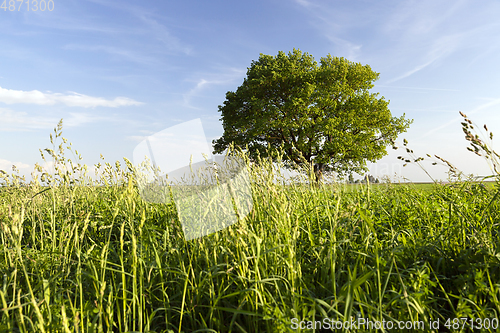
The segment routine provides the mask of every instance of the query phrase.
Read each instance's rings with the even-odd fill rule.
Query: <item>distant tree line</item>
[[[368,183],[366,182],[373,183],[379,183],[379,179],[369,174],[365,174],[363,178],[361,179],[354,180],[354,178],[352,174],[350,174],[348,179],[348,183],[354,184],[355,183]]]

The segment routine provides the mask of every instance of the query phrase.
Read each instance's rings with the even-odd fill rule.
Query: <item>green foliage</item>
[[[257,61],[253,61],[241,86],[234,92],[228,92],[223,105],[218,107],[222,117],[224,132],[223,136],[214,142],[214,153],[221,153],[232,143],[243,148],[248,148],[249,156],[254,159],[258,156],[267,156],[269,146],[275,150],[281,147],[285,153],[284,160],[290,168],[305,164],[315,163],[317,172],[332,170],[340,174],[366,171],[366,161],[374,162],[387,154],[386,147],[394,141],[398,135],[406,130],[412,122],[402,117],[392,117],[386,101],[376,93],[368,92],[380,75],[371,70],[370,66],[351,62],[343,58],[329,56],[321,58],[319,66],[311,55],[295,50],[287,55],[280,51],[277,56],[261,55]]]

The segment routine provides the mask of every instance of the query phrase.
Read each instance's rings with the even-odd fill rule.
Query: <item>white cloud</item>
[[[83,124],[100,121],[109,121],[114,119],[98,116],[96,116],[84,113],[76,113],[72,112],[66,117],[52,117],[44,115],[35,115],[24,112],[13,111],[13,110],[6,108],[0,108],[0,118],[2,120],[0,124],[0,131],[24,131],[36,129],[53,129],[57,124],[61,118],[64,118],[64,127],[75,127]]]
[[[8,160],[2,159],[0,159],[0,170],[2,170],[8,174],[12,174],[12,166],[15,165],[18,170],[22,173],[29,170],[32,167],[28,164],[24,163],[17,161],[19,162],[13,162]]]
[[[64,104],[68,106],[85,107],[85,108],[101,106],[104,107],[115,107],[137,105],[145,104],[132,99],[124,97],[117,97],[111,101],[104,98],[89,96],[72,92],[70,94],[54,93],[46,93],[36,90],[28,91],[7,89],[0,87],[0,102],[8,104],[26,104],[47,105]]]

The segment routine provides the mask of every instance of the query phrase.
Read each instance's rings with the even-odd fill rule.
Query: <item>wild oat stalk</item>
[[[484,156],[488,162],[492,171],[496,176],[489,176],[484,178],[487,178],[495,177],[500,180],[500,156],[497,152],[493,150],[492,146],[493,134],[488,128],[485,123],[483,127],[486,132],[487,136],[486,138],[482,137],[482,138],[477,134],[477,130],[478,126],[467,117],[465,113],[459,112],[462,117],[464,118],[464,122],[461,123],[463,132],[464,132],[466,140],[470,142],[470,147],[467,147],[468,150],[474,153],[479,156]],[[473,130],[475,133],[474,135],[472,132]],[[486,141],[489,141],[487,145]]]
[[[470,146],[466,149],[480,156],[484,156],[488,162],[494,175],[487,176],[481,178],[486,179],[495,177],[500,180],[500,155],[492,149],[493,132],[489,131],[486,123],[483,127],[487,133],[487,138],[481,137],[477,133],[478,126],[474,123],[463,113],[459,112],[465,121],[461,123],[466,140],[470,142]],[[420,162],[426,158],[415,156],[413,150],[407,147],[408,141],[404,138],[403,145],[410,158],[406,158],[402,156],[398,156],[397,158],[405,162],[404,167],[409,163],[415,163],[435,182],[434,178],[427,171]],[[433,155],[438,161],[434,160],[432,165],[436,165],[440,164],[448,167],[448,174],[457,180],[461,180],[464,173],[461,171],[449,161],[437,155]],[[394,141],[392,148],[396,150],[399,148]],[[432,158],[431,154],[426,154],[428,158]],[[476,132],[474,135],[472,131]]]

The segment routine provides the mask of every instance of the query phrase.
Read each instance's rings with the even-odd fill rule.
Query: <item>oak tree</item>
[[[331,171],[343,175],[353,172],[361,173],[367,170],[366,161],[374,162],[387,154],[386,147],[395,141],[399,134],[406,131],[412,121],[405,119],[404,115],[398,118],[392,116],[386,100],[377,93],[370,92],[379,76],[370,66],[352,62],[345,59],[328,55],[320,59],[319,65],[310,54],[295,49],[288,53],[280,52],[275,56],[261,54],[257,61],[253,61],[241,86],[234,92],[228,91],[223,105],[219,106],[222,117],[224,132],[222,137],[213,141],[214,153],[222,153],[229,145],[233,144],[247,150],[251,158],[270,156],[269,149],[283,149],[285,161],[289,167],[298,168],[305,163],[313,164],[316,181],[320,181],[325,171]]]

